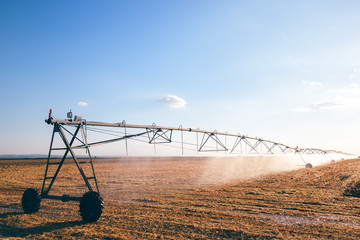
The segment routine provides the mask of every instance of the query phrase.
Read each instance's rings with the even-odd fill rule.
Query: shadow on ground
[[[85,222],[83,221],[66,221],[68,222],[64,222],[48,223],[44,225],[26,228],[13,226],[5,225],[0,226],[0,233],[1,231],[3,237],[26,237],[33,234],[42,234],[46,232],[51,232],[55,230],[76,226],[85,224]],[[22,213],[8,213],[11,214],[24,214]]]

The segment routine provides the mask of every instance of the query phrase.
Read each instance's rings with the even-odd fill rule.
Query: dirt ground
[[[39,212],[32,214],[24,214],[21,208],[21,197],[26,188],[41,188],[47,160],[0,160],[0,237],[11,239],[50,239],[54,238],[71,239],[77,238],[102,239],[289,239],[360,239],[360,198],[343,195],[344,190],[351,182],[359,180],[360,159],[347,160],[323,165],[309,169],[302,167],[296,170],[272,173],[274,169],[260,169],[259,162],[255,162],[244,172],[244,165],[238,163],[236,159],[180,158],[129,158],[125,159],[95,159],[94,164],[101,195],[104,199],[104,212],[96,223],[86,223],[81,220],[78,202],[65,202],[43,199]],[[87,190],[74,163],[67,159],[51,192],[52,195],[68,194],[72,196],[82,196]]]

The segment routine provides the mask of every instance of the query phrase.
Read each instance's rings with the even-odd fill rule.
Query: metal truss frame
[[[201,133],[203,134],[200,146],[198,142],[198,136],[196,136],[196,148],[197,152],[224,152],[229,151],[232,155],[238,147],[243,143],[250,149],[247,153],[264,154],[289,153],[312,154],[337,154],[352,155],[341,151],[329,150],[325,150],[314,148],[303,148],[293,147],[280,143],[260,138],[256,138],[238,134],[232,134],[213,131],[208,131],[190,128],[183,128],[181,125],[179,128],[171,127],[156,126],[155,124],[149,125],[140,125],[128,124],[124,121],[121,123],[113,123],[93,122],[81,120],[80,121],[62,120],[55,120],[50,118],[45,121],[49,124],[70,125],[79,125],[79,124],[88,126],[109,127],[118,127],[126,129],[142,129],[145,131],[135,134],[125,135],[121,137],[108,140],[90,143],[83,143],[77,146],[72,147],[72,149],[81,148],[110,143],[144,135],[147,135],[148,139],[148,143],[153,144],[168,143],[172,143],[173,131],[181,131],[182,154],[184,151],[183,132],[188,132]],[[226,145],[226,136],[233,137],[237,137],[230,151],[229,150]],[[209,149],[211,142],[216,144],[216,149]],[[218,136],[225,136],[225,144],[220,140]]]
[[[50,146],[48,155],[46,168],[41,191],[41,198],[58,199],[65,201],[73,200],[76,201],[80,201],[80,197],[71,197],[67,195],[60,196],[48,195],[64,163],[70,153],[72,159],[76,165],[89,191],[93,191],[94,188],[99,193],[98,183],[96,177],[92,161],[92,158],[89,149],[83,123],[81,122],[76,126],[76,130],[73,132],[70,131],[63,126],[57,123],[54,123],[54,126]],[[83,161],[79,161],[74,152],[74,149],[80,147],[73,147],[73,145],[76,140],[82,143],[83,148],[85,148],[88,155],[88,160]],[[55,134],[58,134],[65,146],[65,148],[53,148]],[[51,159],[51,153],[55,150],[65,150],[64,154],[60,161],[56,159]],[[86,176],[86,175],[81,166],[83,164],[90,164],[92,172],[92,176]],[[49,173],[49,168],[52,166],[57,166],[56,170],[53,175]],[[69,141],[66,136],[65,131],[71,136],[71,140]],[[83,135],[83,140],[77,137],[79,132]],[[94,180],[94,184],[90,184],[90,180]],[[47,180],[51,180],[50,184]]]
[[[202,140],[199,147],[198,152],[212,152],[217,151],[215,152],[224,151],[228,151],[228,149],[226,147],[217,136],[217,133],[215,132],[210,133],[208,132],[204,132],[203,135]],[[220,146],[222,148],[220,149],[208,150],[204,149],[205,146],[209,139],[211,139],[216,142],[216,146]]]
[[[146,129],[149,142],[150,144],[167,143],[171,143],[172,141],[172,131],[174,131],[170,129],[166,130],[165,131],[160,128],[148,128]],[[161,141],[156,141],[156,140],[160,140]],[[169,136],[168,134],[169,132]]]

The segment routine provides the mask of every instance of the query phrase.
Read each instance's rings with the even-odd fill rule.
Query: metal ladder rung
[[[87,179],[89,180],[90,179],[95,179],[95,177],[88,177]]]
[[[51,151],[53,151],[56,150],[54,151],[59,150],[67,150],[67,148],[63,148],[65,147],[61,148],[51,148]]]
[[[53,179],[55,177],[47,177],[44,179]]]
[[[78,163],[80,164],[91,163],[90,161],[79,161]]]
[[[62,162],[51,162],[53,163],[48,163],[48,165],[58,165]]]

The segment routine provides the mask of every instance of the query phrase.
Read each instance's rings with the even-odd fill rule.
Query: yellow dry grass
[[[102,239],[278,239],[360,239],[360,198],[343,195],[344,190],[359,179],[360,159],[342,161],[310,169],[302,169],[268,175],[250,179],[232,178],[223,178],[213,172],[209,174],[205,158],[179,158],[139,159],[131,158],[122,160],[112,159],[96,159],[94,164],[99,183],[101,196],[105,199],[105,207],[102,217],[95,223],[85,223],[80,219],[78,202],[64,202],[44,199],[38,212],[34,214],[23,214],[21,210],[21,195],[26,188],[32,187],[40,189],[46,164],[45,160],[0,160],[0,238],[50,239],[54,238],[71,239],[77,238]],[[68,159],[54,187],[54,194],[66,194],[80,196],[87,191],[74,164]]]

